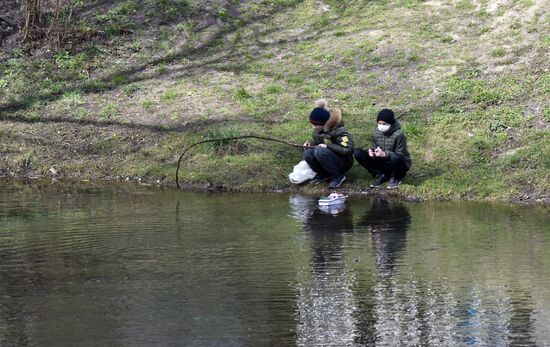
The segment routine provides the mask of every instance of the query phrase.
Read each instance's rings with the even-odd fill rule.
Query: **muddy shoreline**
[[[144,177],[125,177],[115,176],[98,179],[90,179],[82,177],[68,177],[60,176],[56,177],[46,176],[26,176],[0,175],[0,187],[15,186],[22,184],[31,188],[41,189],[46,186],[73,187],[115,187],[123,190],[139,187],[159,190],[178,191],[175,181],[168,178],[162,180]],[[353,196],[363,196],[382,197],[399,200],[422,203],[429,202],[476,202],[509,203],[523,205],[537,205],[550,206],[550,197],[535,197],[527,195],[505,200],[474,198],[428,198],[420,196],[403,194],[398,190],[390,190],[383,188],[373,189],[367,187],[363,189],[352,187],[348,188],[344,187],[339,192]],[[234,193],[278,193],[289,194],[322,195],[331,190],[325,187],[302,185],[292,185],[285,187],[276,187],[268,189],[240,189],[236,187],[207,184],[192,184],[184,182],[180,182],[182,192]]]

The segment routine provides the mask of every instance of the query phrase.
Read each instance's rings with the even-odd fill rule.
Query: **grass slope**
[[[128,176],[169,182],[173,177],[178,156],[183,148],[202,139],[253,133],[273,136],[302,144],[311,133],[306,119],[315,99],[322,97],[343,108],[347,129],[353,134],[359,147],[369,146],[368,136],[378,109],[391,107],[400,117],[413,159],[412,170],[397,194],[422,198],[522,200],[549,200],[550,185],[550,22],[544,0],[327,1],[238,1],[130,0],[113,4],[103,3],[82,9],[79,31],[102,33],[74,50],[28,56],[18,49],[5,54],[0,67],[0,175],[49,175],[51,169],[66,176],[94,178]],[[186,162],[182,180],[193,185],[243,190],[288,189],[286,174],[301,159],[297,150],[251,140],[219,146],[200,146]],[[349,175],[348,190],[363,190],[371,180],[357,163]]]

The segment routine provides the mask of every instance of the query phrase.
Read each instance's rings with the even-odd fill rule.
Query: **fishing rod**
[[[183,151],[178,160],[178,163],[175,178],[178,189],[181,189],[179,183],[179,172],[182,160],[186,153],[191,149],[196,146],[200,144],[212,142],[218,142],[234,140],[242,139],[247,138],[251,138],[263,140],[272,141],[288,145],[292,147],[305,149],[309,148],[313,148],[316,146],[301,145],[278,139],[270,137],[255,135],[243,135],[241,136],[229,137],[203,140],[192,144]]]

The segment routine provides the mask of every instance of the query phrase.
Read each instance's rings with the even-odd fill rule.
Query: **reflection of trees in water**
[[[375,345],[392,346],[397,345],[427,345],[431,346],[466,345],[501,346],[514,345],[536,346],[541,342],[535,338],[535,305],[528,290],[520,290],[513,285],[508,289],[501,287],[496,288],[482,287],[477,283],[472,283],[469,290],[467,284],[462,288],[457,284],[415,282],[414,278],[402,280],[377,277],[378,281],[371,283],[371,288],[364,286],[354,289],[358,307],[354,314],[358,323],[355,339],[356,343],[370,346]]]
[[[503,346],[507,345],[520,346],[533,346],[537,345],[535,337],[535,324],[534,320],[535,308],[531,291],[521,287],[516,283],[510,283],[508,288],[496,288],[492,289],[482,288],[477,284],[472,284],[470,288],[462,293],[462,297],[455,302],[453,316],[454,340],[462,344],[473,345]]]
[[[113,224],[121,229],[113,233],[106,231],[78,236],[68,217],[77,212],[82,224],[92,222],[99,212],[84,212],[85,208],[69,213],[67,208],[48,210],[53,217],[41,233],[25,230],[30,224],[17,223],[18,213],[9,216],[16,228],[0,235],[0,346],[34,344],[40,339],[70,344],[80,338],[84,341],[121,341],[138,345],[144,335],[159,334],[155,339],[170,342],[184,339],[191,323],[204,329],[191,336],[207,336],[204,341],[219,341],[229,332],[239,331],[235,345],[266,341],[265,332],[297,341],[299,345],[463,345],[543,345],[548,333],[547,281],[538,278],[529,283],[538,272],[528,273],[513,280],[500,276],[497,267],[493,278],[457,262],[456,270],[467,275],[444,278],[450,271],[442,265],[433,276],[422,272],[431,269],[417,262],[423,258],[449,261],[450,257],[432,258],[430,254],[412,254],[410,249],[416,249],[418,226],[411,232],[412,219],[406,205],[390,201],[376,200],[364,207],[364,214],[357,216],[357,210],[320,211],[315,199],[300,197],[292,201],[292,215],[300,221],[308,249],[309,264],[300,272],[296,292],[287,283],[294,283],[294,262],[289,258],[288,267],[269,266],[261,268],[278,257],[253,259],[259,254],[250,251],[282,245],[265,233],[252,237],[270,245],[262,248],[248,244],[251,228],[264,223],[253,224],[236,239],[233,231],[225,234],[222,244],[234,240],[247,244],[241,256],[226,264],[227,258],[216,259],[197,250],[189,251],[185,244],[200,244],[190,237],[205,238],[188,226],[183,230],[184,213],[194,216],[196,212],[184,204],[176,208],[176,229],[182,236],[172,237],[170,233],[137,233],[136,237],[124,236],[135,223]],[[233,227],[242,226],[242,221],[229,216],[243,207],[235,203],[227,208],[225,202],[211,211],[220,221]],[[371,259],[371,268],[349,258],[365,238],[371,243],[360,250]],[[180,245],[167,247],[161,263],[141,260],[156,259],[152,246],[175,241]],[[269,329],[248,330],[248,322],[234,317],[254,317],[250,321],[269,321]],[[207,265],[208,274],[181,270],[207,260],[223,266]],[[280,216],[271,213],[264,224],[279,224],[289,220],[282,211]],[[127,207],[129,211],[151,209],[151,199]],[[114,204],[101,200],[104,211],[119,211],[126,203]],[[239,275],[234,282],[225,281],[226,270],[239,269]],[[132,251],[122,259],[117,251],[123,246]],[[196,315],[206,317],[202,322],[186,320]],[[102,216],[137,215],[130,213],[113,214],[102,211]],[[244,274],[242,264],[255,264]],[[294,227],[289,223],[289,236],[294,237]],[[82,201],[75,205],[88,207],[90,202]],[[185,296],[194,293],[194,305]],[[174,218],[171,212],[158,220]],[[227,219],[219,218],[224,208]],[[217,239],[224,237],[221,233],[212,234]],[[354,226],[352,211],[358,218]],[[212,326],[222,327],[212,333]],[[280,337],[272,334],[270,342]],[[121,279],[129,275],[130,283]],[[296,312],[296,321],[289,312]]]
[[[355,332],[355,342],[362,345],[487,345],[493,346],[512,345],[536,345],[533,335],[534,329],[533,315],[534,305],[529,291],[499,287],[481,286],[478,280],[474,279],[469,283],[448,282],[445,278],[438,282],[421,281],[418,274],[397,270],[407,268],[399,266],[399,258],[405,253],[407,246],[407,231],[411,222],[411,216],[405,205],[382,200],[375,200],[357,226],[370,232],[372,248],[376,267],[376,276],[367,278],[363,281],[355,283],[354,292],[357,303],[357,310],[353,313],[358,326]],[[518,288],[512,284],[510,288]]]
[[[533,346],[537,344],[534,337],[535,329],[534,315],[535,311],[535,305],[533,301],[532,292],[529,290],[521,289],[523,290],[509,290],[510,304],[509,312],[511,316],[507,325],[507,329],[511,337],[510,341],[512,345],[529,345]]]

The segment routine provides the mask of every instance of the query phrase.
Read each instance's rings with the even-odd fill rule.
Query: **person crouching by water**
[[[389,180],[387,188],[392,189],[398,187],[405,176],[410,167],[412,162],[407,148],[406,137],[402,130],[399,122],[395,117],[393,111],[389,109],[382,109],[377,116],[377,128],[373,129],[371,136],[372,144],[371,148],[367,151],[360,149],[355,149],[354,154],[355,158],[375,179],[370,186],[372,188],[377,188]]]
[[[303,153],[303,158],[308,164],[313,171],[317,174],[310,182],[312,184],[317,184],[330,179],[329,188],[333,189],[339,187],[346,179],[345,173],[353,166],[353,152],[354,148],[352,136],[344,129],[344,124],[342,118],[342,111],[337,108],[329,108],[326,100],[322,99],[315,102],[316,106],[310,114],[310,121],[313,127],[313,138],[311,142],[307,142],[303,145],[311,146],[315,146],[315,148],[306,149]]]

